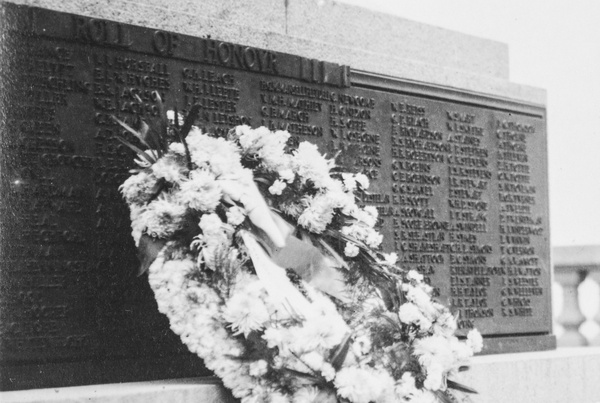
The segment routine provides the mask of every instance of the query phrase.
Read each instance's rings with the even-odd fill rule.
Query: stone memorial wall
[[[197,103],[202,108],[196,125],[220,137],[239,124],[291,132],[290,148],[309,140],[347,169],[365,173],[371,180],[370,192],[361,196],[364,204],[377,206],[384,251],[398,253],[402,267],[423,273],[439,299],[458,315],[459,335],[476,326],[485,336],[487,353],[550,349],[555,345],[551,330],[546,118],[545,107],[366,73],[332,63],[252,47],[35,8],[1,4],[4,21],[0,39],[2,49],[0,235],[0,352],[3,389],[206,375],[200,360],[190,355],[170,331],[166,319],[159,315],[145,277],[136,278],[137,259],[130,235],[128,211],[117,190],[133,166],[133,153],[114,138],[123,132],[112,117],[130,122],[158,115],[156,91],[168,106],[184,112]]]

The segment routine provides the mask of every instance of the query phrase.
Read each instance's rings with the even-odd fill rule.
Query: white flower
[[[147,207],[140,215],[138,219],[145,224],[147,234],[153,237],[160,238],[166,238],[182,228],[184,220],[184,215],[186,211],[185,207],[173,201],[171,197],[165,195],[151,202]]]
[[[201,168],[208,168],[216,176],[236,174],[243,169],[240,161],[241,157],[239,148],[232,142],[227,141],[222,138],[215,138],[204,134],[197,127],[193,127],[186,139],[191,156],[192,162]]]
[[[261,360],[255,361],[250,364],[249,369],[249,374],[252,376],[256,377],[260,377],[267,373],[268,369],[268,365],[266,361],[262,359]]]
[[[289,183],[291,183],[294,181],[295,177],[295,176],[294,172],[290,169],[284,169],[278,172],[281,179]]]
[[[344,250],[344,254],[349,257],[354,257],[358,255],[359,253],[359,249],[357,245],[351,242],[347,242]]]
[[[368,189],[370,184],[367,176],[361,173],[355,175],[355,180],[360,184],[363,189],[364,190]]]
[[[199,227],[201,228],[203,233],[207,236],[215,235],[216,234],[220,234],[223,223],[217,214],[211,213],[213,214],[204,214],[201,218],[199,223]]]
[[[169,151],[175,154],[177,154],[183,156],[187,153],[185,151],[185,147],[182,143],[178,142],[174,142],[169,144]]]
[[[286,188],[286,184],[284,181],[280,180],[276,180],[269,188],[269,192],[274,195],[281,195],[283,190]]]
[[[195,170],[190,173],[190,179],[182,183],[179,194],[184,204],[195,210],[211,212],[219,205],[222,195],[221,189],[213,174],[204,170]]]
[[[246,215],[245,210],[241,208],[238,206],[232,206],[226,211],[227,222],[234,227],[240,225],[245,219]]]
[[[386,372],[368,367],[363,368],[353,367],[343,367],[337,374],[334,381],[339,396],[344,397],[355,403],[367,403],[374,402],[378,403],[394,391],[394,379]]]
[[[323,193],[311,198],[309,197],[304,199],[303,202],[309,205],[301,214],[298,218],[298,224],[315,233],[319,233],[323,232],[331,221],[333,217],[334,212],[329,199]]]
[[[260,296],[255,293],[251,292],[252,284],[241,289],[236,288],[231,298],[227,302],[223,314],[223,318],[230,323],[232,328],[236,334],[243,334],[247,337],[251,331],[258,330],[264,328],[264,324],[269,320],[269,313],[265,305]]]
[[[293,399],[293,403],[322,403],[316,399],[319,395],[319,388],[312,386],[308,386],[299,390],[294,394]]]
[[[425,380],[423,386],[428,389],[434,391],[441,389],[443,387],[444,375],[443,376],[444,369],[441,364],[442,363],[436,362],[432,362],[427,368],[427,375]]]
[[[334,368],[331,364],[327,363],[324,363],[321,368],[321,373],[326,380],[326,381],[330,382],[331,381],[335,378],[336,374],[336,372]]]
[[[473,329],[468,332],[466,343],[468,347],[475,353],[477,353],[481,351],[483,347],[483,339],[481,335],[477,329]]]
[[[423,281],[423,275],[420,273],[414,270],[410,270],[407,274],[407,279],[419,282]]]
[[[171,183],[178,183],[184,178],[183,173],[186,169],[177,159],[174,155],[167,154],[159,159],[158,161],[151,166],[151,170],[157,178],[163,178],[167,181]]]
[[[363,335],[356,337],[352,345],[352,350],[355,355],[359,357],[368,354],[371,349],[371,339],[366,335]]]
[[[407,324],[415,324],[419,325],[421,329],[425,331],[429,329],[432,325],[431,321],[427,319],[415,304],[409,302],[401,305],[399,309],[398,315],[401,322]]]
[[[300,143],[293,156],[292,162],[297,173],[304,181],[308,180],[312,181],[317,188],[324,188],[332,180],[329,175],[329,171],[333,165],[332,161],[326,160],[324,156],[319,153],[316,145],[305,141]]]
[[[343,173],[342,176],[344,187],[348,192],[353,192],[356,188],[356,181],[354,177],[354,175],[345,173]]]
[[[121,185],[119,189],[123,195],[126,201],[129,205],[136,204],[141,205],[147,202],[151,198],[153,189],[156,183],[157,179],[152,173],[147,173],[146,171],[142,171],[137,174],[131,176]]]
[[[290,401],[286,396],[281,393],[277,392],[274,392],[269,395],[269,399],[268,402],[271,403],[290,403]]]
[[[384,260],[385,263],[389,265],[395,265],[398,259],[398,255],[394,252],[387,254],[383,254]]]
[[[408,397],[418,392],[417,391],[415,380],[411,372],[404,372],[400,380],[396,384],[395,390],[396,394],[400,397]]]
[[[324,363],[324,360],[321,354],[320,354],[315,351],[310,352],[301,356],[301,360],[304,364],[308,365],[311,369],[316,371],[320,370]]]
[[[373,248],[377,248],[380,245],[383,240],[383,235],[382,235],[375,231],[370,231],[366,239],[365,238],[365,242],[369,247]]]

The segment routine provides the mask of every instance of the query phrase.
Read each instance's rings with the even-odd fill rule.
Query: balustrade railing
[[[562,288],[562,305],[558,312],[555,312],[555,321],[561,326],[564,331],[558,338],[558,347],[585,346],[589,345],[600,346],[600,331],[588,338],[581,330],[582,324],[589,320],[600,326],[600,293],[598,289],[600,285],[600,245],[598,246],[587,246],[557,247],[553,248],[554,281]],[[582,287],[583,281],[595,283],[598,287]],[[590,317],[585,316],[583,310],[589,312],[596,312]],[[553,295],[554,299],[561,299],[561,295]],[[596,295],[589,294],[595,290]]]

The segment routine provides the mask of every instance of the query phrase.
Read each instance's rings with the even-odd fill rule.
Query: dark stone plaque
[[[363,203],[378,206],[385,250],[398,252],[402,266],[420,271],[433,284],[437,297],[459,315],[460,335],[476,326],[485,336],[488,353],[548,349],[555,345],[551,330],[547,161],[544,108],[353,71],[345,66],[224,42],[5,3],[0,6],[1,83],[0,126],[1,165],[0,212],[0,349],[2,390],[205,375],[201,361],[187,352],[158,311],[145,277],[134,277],[138,262],[130,235],[128,211],[117,190],[132,166],[133,154],[113,137],[122,132],[110,116],[129,122],[157,115],[156,90],[170,107],[185,111],[196,103],[202,107],[197,125],[220,136],[239,123],[290,131],[292,147],[307,139],[331,156],[341,151],[337,164],[365,173],[372,181],[371,193],[363,195]]]

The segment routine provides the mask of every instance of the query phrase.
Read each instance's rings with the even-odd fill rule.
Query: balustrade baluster
[[[566,267],[555,267],[555,280],[562,286],[563,292],[563,306],[561,314],[558,316],[557,321],[564,329],[564,334],[558,339],[558,345],[562,347],[583,346],[588,344],[587,339],[579,332],[579,328],[586,319],[580,310],[578,298],[578,286],[582,283],[586,276],[586,271],[577,269],[572,267]]]
[[[600,270],[594,270],[589,273],[588,275],[600,288]],[[596,346],[600,346],[600,332],[590,341],[590,345]],[[596,321],[594,322],[600,326],[600,304],[596,313],[592,320]]]

